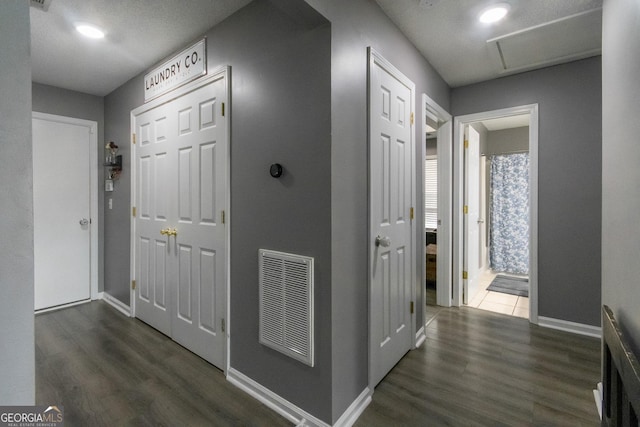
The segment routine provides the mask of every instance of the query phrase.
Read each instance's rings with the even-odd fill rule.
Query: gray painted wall
[[[231,307],[230,332],[233,337],[231,348],[231,366],[293,403],[321,419],[331,421],[331,298],[331,164],[330,96],[331,30],[329,23],[308,6],[260,0],[250,4],[208,32],[207,58],[209,70],[225,65],[232,66],[231,147]],[[258,251],[260,247],[315,257],[315,322],[316,367],[310,368],[258,343]],[[114,210],[106,212],[105,231],[105,291],[129,304],[130,147],[123,142],[129,140],[130,111],[143,103],[143,82],[141,74],[105,98],[105,138],[125,146],[124,172],[114,192]],[[283,164],[285,174],[278,181],[269,176],[269,166],[276,162]]]
[[[104,236],[103,211],[105,202],[103,181],[104,177],[104,168],[100,165],[104,164],[104,148],[105,144],[104,137],[104,99],[101,97],[37,83],[32,83],[32,107],[33,111],[87,120],[97,121],[98,127],[98,169],[98,212],[93,213],[93,219],[97,218],[99,226],[98,234],[98,290],[103,292],[103,242]]]
[[[602,134],[601,57],[587,59],[473,85],[453,89],[451,102],[453,115],[462,115],[534,103],[539,103],[539,239],[538,248],[539,276],[538,291],[540,316],[600,326],[601,222],[602,196],[596,189],[601,187]]]
[[[0,170],[0,233],[3,242],[0,247],[0,340],[2,347],[0,354],[0,404],[5,405],[34,405],[35,397],[34,303],[33,249],[33,227],[31,117],[31,83],[29,3],[21,0],[0,1],[0,155],[3,161]]]
[[[368,257],[366,248],[368,243],[367,128],[367,47],[371,46],[399,69],[416,84],[416,104],[414,108],[418,117],[422,114],[421,94],[426,93],[445,109],[449,109],[449,88],[439,75],[390,21],[373,0],[306,0],[332,22],[331,102],[331,199],[332,269],[331,286],[333,365],[333,420],[337,419],[368,384]],[[424,219],[422,215],[416,215],[416,239],[424,238]],[[423,139],[421,126],[415,126],[416,149],[420,150]],[[416,171],[422,168],[422,156],[416,153]],[[417,194],[416,206],[424,206],[423,194]],[[421,325],[424,321],[418,309],[417,324]],[[423,283],[415,283],[420,292],[424,289]],[[416,268],[416,275],[424,268],[420,263]]]
[[[426,140],[426,148],[425,155],[430,156],[436,156],[437,154],[437,138],[430,138]]]
[[[640,194],[637,189],[640,178],[640,146],[637,142],[640,134],[640,103],[640,85],[638,79],[640,71],[640,3],[635,0],[605,0],[603,14],[603,129],[602,170],[602,301],[611,307],[624,332],[630,337],[636,353],[640,352],[640,286],[638,282],[637,265],[640,253],[640,229],[638,219],[640,207]]]
[[[480,154],[484,154],[485,153],[488,140],[488,131],[485,126],[481,123],[474,123],[470,125],[470,126],[474,128],[479,134],[479,148]]]
[[[505,154],[517,152],[526,152],[529,148],[529,127],[527,126],[517,128],[492,131],[488,131],[486,149],[482,154],[488,156],[498,154]]]
[[[280,0],[257,0],[207,33],[209,69],[228,64],[232,66],[231,265],[231,366],[324,421],[334,422],[368,384],[367,197],[367,46],[373,46],[416,83],[416,114],[423,91],[445,108],[449,106],[449,87],[371,0],[348,1],[328,0],[307,1],[330,21],[331,25],[303,3]],[[316,257],[316,367],[308,368],[258,344],[257,248],[267,248]],[[128,304],[129,300],[129,247],[130,149],[120,142],[129,140],[129,111],[143,103],[142,76],[138,76],[105,97],[105,138],[124,146],[124,172],[114,192],[114,210],[105,212],[105,291]],[[268,177],[268,165],[277,161],[284,165],[286,175],[280,181]],[[423,219],[418,216],[417,235],[422,235]],[[416,146],[420,148],[420,127],[416,125]],[[422,158],[416,155],[416,166],[422,168]],[[417,206],[424,203],[419,193]]]

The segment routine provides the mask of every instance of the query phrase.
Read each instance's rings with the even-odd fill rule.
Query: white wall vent
[[[259,254],[259,291],[260,305],[259,342],[310,366],[314,366],[314,299],[313,282],[314,258],[260,249]]]
[[[50,5],[52,0],[30,0],[30,6],[44,11],[48,11]]]

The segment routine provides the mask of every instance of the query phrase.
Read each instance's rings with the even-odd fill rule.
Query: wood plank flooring
[[[600,379],[600,341],[531,325],[526,320],[470,308],[440,310],[427,327],[427,341],[421,348],[410,352],[376,388],[372,401],[355,426],[595,426],[599,423],[591,390]],[[140,321],[123,316],[101,301],[36,316],[36,404],[60,404],[64,406],[66,426],[149,426],[153,425],[208,426],[287,426],[289,422],[227,382],[220,371]]]
[[[440,310],[426,328],[427,339],[420,349],[409,352],[376,388],[372,402],[357,422],[357,426],[600,426],[592,391],[600,380],[600,340],[531,325],[528,320],[471,308],[464,307]]]
[[[94,302],[61,310],[37,315],[35,320],[36,342],[36,401],[38,405],[60,404],[64,406],[65,426],[291,426],[289,422],[259,402],[226,381],[221,371],[140,321],[125,317],[103,302]]]

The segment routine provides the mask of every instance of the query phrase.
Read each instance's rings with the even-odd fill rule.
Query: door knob
[[[391,243],[390,238],[386,236],[384,237],[383,237],[379,235],[375,238],[375,244],[376,246],[389,247]]]
[[[480,224],[484,223],[484,219],[480,218],[477,220],[478,225],[479,224]]]
[[[85,226],[89,224],[89,220],[85,218],[84,218],[80,220],[79,219],[79,223],[81,226]]]
[[[160,231],[161,236],[162,235],[171,236],[177,236],[177,229],[175,228],[165,228]]]

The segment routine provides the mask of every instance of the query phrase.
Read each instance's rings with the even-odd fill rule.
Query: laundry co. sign
[[[197,78],[207,74],[206,47],[206,39],[203,39],[177,54],[146,74],[144,78],[144,86],[145,102],[159,96],[185,84]]]

